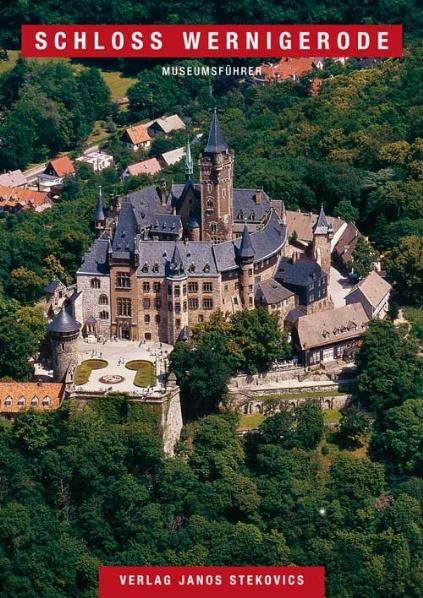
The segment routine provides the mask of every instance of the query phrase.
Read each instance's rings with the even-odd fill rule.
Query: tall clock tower
[[[201,193],[201,239],[218,242],[232,239],[233,215],[233,178],[234,152],[228,148],[222,133],[215,108],[212,120],[207,145],[200,155],[199,162]]]

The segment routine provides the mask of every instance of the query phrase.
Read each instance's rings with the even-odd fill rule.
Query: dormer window
[[[192,263],[191,264],[189,267],[189,272],[195,272],[195,265],[196,264]]]
[[[17,402],[19,408],[23,408],[25,405],[25,399],[22,395],[18,400],[18,404]]]
[[[142,268],[142,272],[145,273],[147,273],[149,271],[149,267],[147,263],[145,263]]]
[[[204,267],[204,272],[210,272],[210,266],[207,262]]]
[[[13,400],[11,396],[10,396],[6,397],[6,398],[4,402],[4,405],[7,407],[11,407],[13,403]]]
[[[42,404],[44,407],[49,407],[51,404],[51,398],[48,396],[44,397]]]
[[[39,402],[39,400],[37,396],[34,396],[31,400],[31,407],[37,407]]]
[[[157,263],[155,263],[152,268],[153,273],[154,272],[158,272],[159,270],[159,264]]]

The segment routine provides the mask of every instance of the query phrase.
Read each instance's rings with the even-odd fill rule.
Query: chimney
[[[255,202],[257,205],[261,204],[262,196],[262,190],[257,188],[255,194]]]
[[[295,264],[296,263],[298,258],[298,254],[297,252],[293,252],[291,260],[292,264]]]
[[[157,189],[160,198],[161,204],[162,206],[166,205],[167,201],[166,180],[161,178],[159,187]]]

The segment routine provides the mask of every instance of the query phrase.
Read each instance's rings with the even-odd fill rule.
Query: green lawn
[[[108,361],[97,359],[91,359],[83,362],[75,368],[74,379],[74,384],[78,385],[82,385],[88,382],[92,370],[97,369],[102,369],[108,366]]]
[[[156,382],[155,369],[153,363],[143,360],[134,360],[125,364],[126,369],[137,371],[134,380],[134,385],[141,387],[149,387],[155,386]]]
[[[240,420],[238,425],[238,429],[249,430],[258,428],[264,419],[264,415],[258,413],[247,415],[240,415]]]
[[[17,59],[19,55],[19,51],[17,50],[10,50],[9,49],[8,54],[9,59],[7,60],[0,60],[0,74],[1,74],[10,70],[15,66]]]
[[[323,412],[324,420],[325,424],[338,424],[341,418],[341,413],[339,409],[324,409]]]

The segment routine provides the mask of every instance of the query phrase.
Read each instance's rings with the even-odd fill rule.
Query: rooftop
[[[359,289],[373,307],[377,307],[385,297],[392,289],[392,286],[375,271],[372,271],[353,288],[347,296],[347,298],[354,293],[356,289]]]
[[[257,302],[261,304],[271,305],[274,304],[279,303],[284,300],[285,300],[294,295],[292,291],[288,290],[275,280],[272,278],[258,283],[257,282],[255,296]]]
[[[133,144],[136,145],[150,141],[151,139],[150,135],[149,135],[145,125],[141,124],[126,128],[125,133]]]
[[[289,258],[282,258],[279,264],[275,277],[279,281],[284,284],[289,284],[297,286],[307,286],[317,279],[321,278],[323,274],[320,265],[315,262],[314,261],[302,258],[293,261]]]
[[[64,156],[51,160],[48,164],[46,170],[50,167],[54,169],[58,177],[63,177],[75,173],[75,171],[73,163],[68,156]]]
[[[161,171],[161,167],[159,162],[156,158],[152,158],[140,162],[129,165],[126,170],[130,175],[135,176],[142,174],[153,175]]]
[[[42,411],[54,410],[58,409],[60,405],[63,388],[63,384],[41,382],[37,383],[3,382],[0,385],[0,413],[17,413],[31,409]]]

